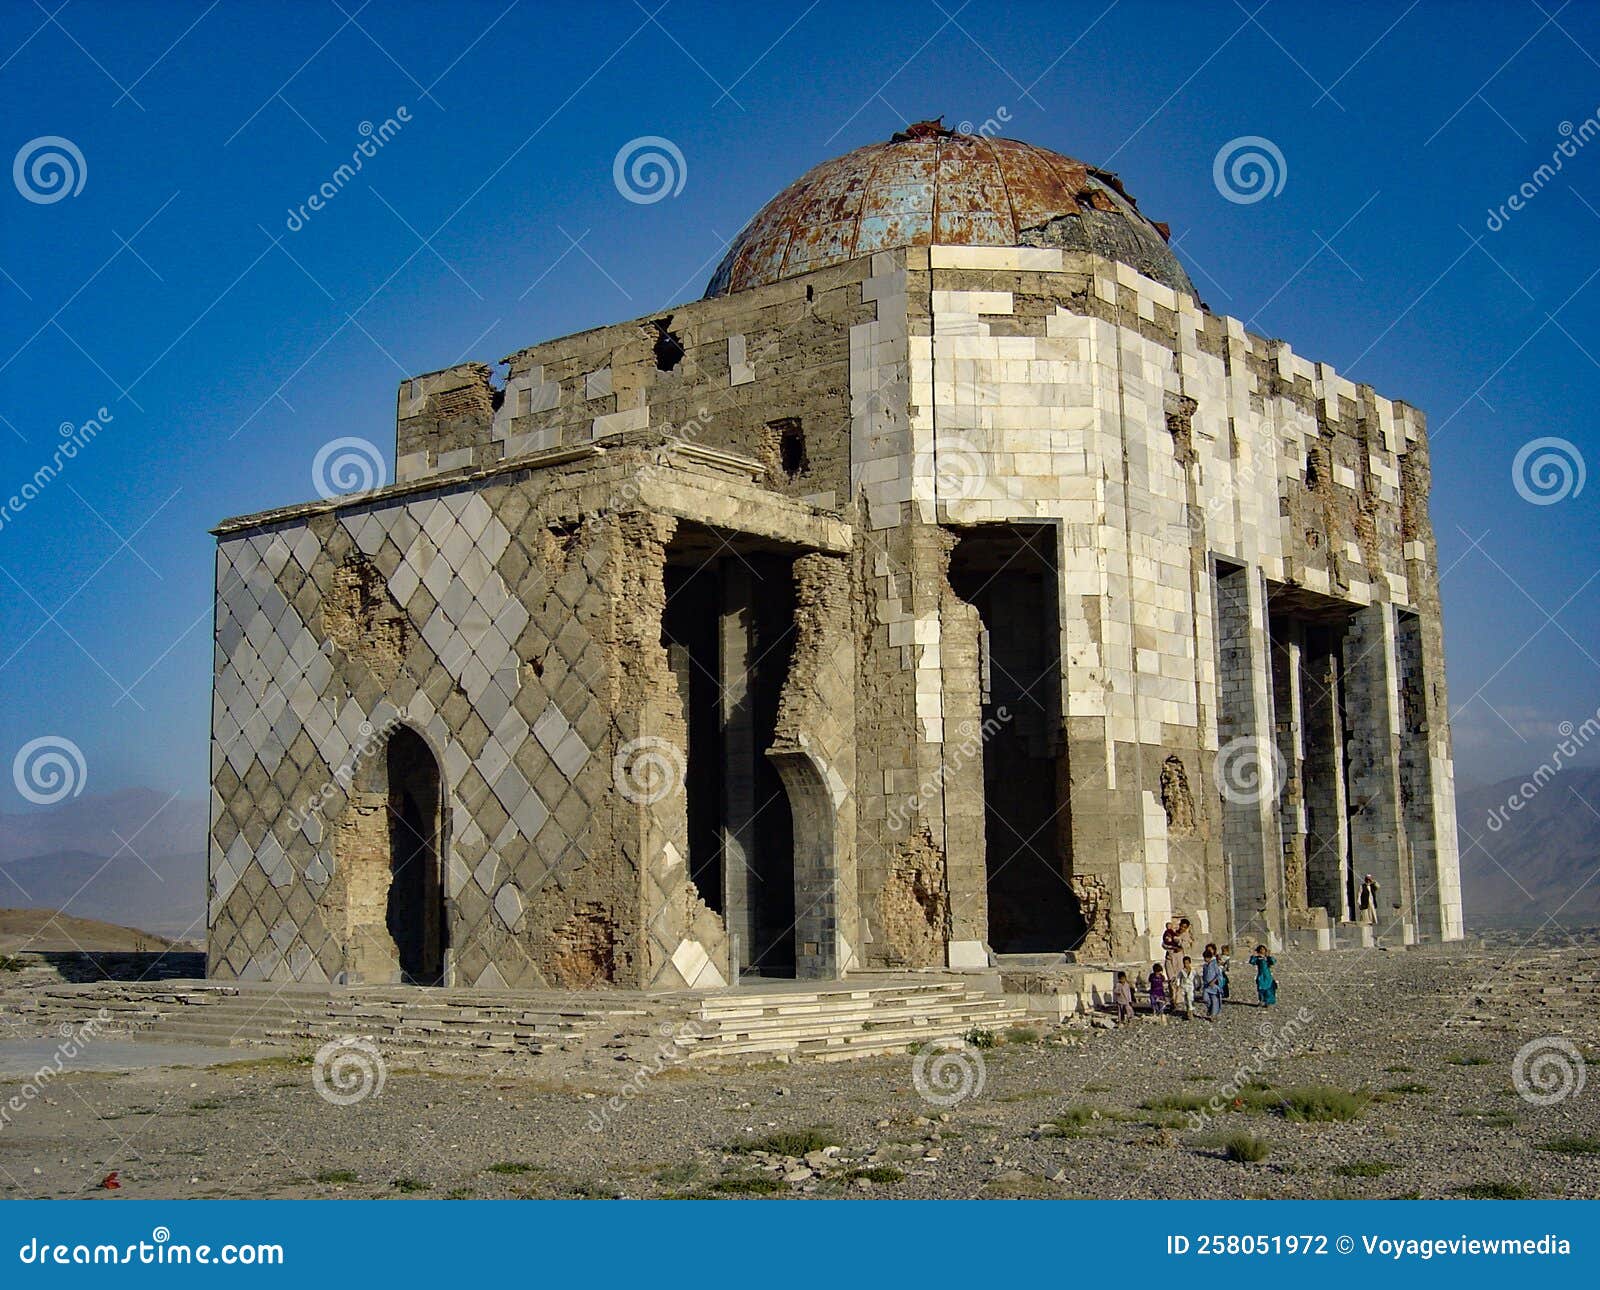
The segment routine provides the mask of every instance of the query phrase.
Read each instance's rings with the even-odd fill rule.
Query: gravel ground
[[[615,1080],[584,1085],[387,1070],[381,1088],[349,1106],[319,1096],[309,1059],[277,1058],[202,1069],[168,1067],[119,1073],[69,1071],[41,1083],[0,1076],[0,1196],[687,1197],[1428,1197],[1481,1194],[1577,1197],[1600,1196],[1600,1088],[1587,1088],[1586,1060],[1600,1055],[1600,937],[1527,944],[1520,937],[1467,949],[1281,956],[1279,1006],[1258,1008],[1241,972],[1220,1022],[1138,1019],[1131,1026],[1042,1028],[990,1047],[834,1064],[798,1063],[712,1069],[620,1063]],[[1306,1086],[1331,1087],[1349,1120],[1296,1119]],[[1228,1159],[1225,1140],[1243,1135],[1257,1162]],[[119,1189],[97,1188],[116,1169]]]

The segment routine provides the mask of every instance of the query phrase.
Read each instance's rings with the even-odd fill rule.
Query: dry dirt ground
[[[1473,948],[1283,956],[1279,1006],[1264,1010],[1236,965],[1233,999],[1218,1022],[1140,1019],[1121,1028],[1049,1028],[988,1047],[832,1064],[798,1063],[715,1069],[620,1065],[614,1081],[579,1088],[486,1074],[463,1078],[387,1069],[380,1089],[347,1106],[320,1096],[309,1058],[280,1058],[206,1068],[161,1067],[118,1074],[67,1072],[41,1085],[0,1077],[0,1196],[265,1197],[1315,1197],[1600,1196],[1600,1042],[1600,937],[1527,939],[1509,934]],[[121,1188],[96,1190],[113,1169]]]

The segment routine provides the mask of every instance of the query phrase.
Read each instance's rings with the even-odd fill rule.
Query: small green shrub
[[[1384,1067],[1385,1073],[1395,1074],[1410,1073],[1415,1069],[1411,1066],[1403,1063]]]
[[[744,1154],[764,1151],[774,1155],[792,1157],[802,1157],[807,1153],[841,1145],[831,1130],[822,1127],[814,1126],[795,1130],[782,1130],[749,1140],[734,1143],[727,1148],[731,1153]]]
[[[1350,1178],[1370,1178],[1383,1176],[1400,1168],[1393,1162],[1378,1160],[1362,1160],[1339,1165],[1331,1171],[1338,1176]]]
[[[392,1180],[391,1186],[396,1191],[409,1194],[422,1192],[430,1189],[428,1185],[418,1180],[408,1177],[401,1177]]]
[[[861,1168],[850,1171],[847,1177],[851,1181],[863,1179],[880,1184],[891,1184],[903,1181],[905,1174],[900,1170],[890,1166],[879,1165]]]
[[[503,1161],[489,1165],[486,1171],[498,1174],[511,1175],[520,1175],[537,1172],[539,1167],[530,1163],[518,1161]]]
[[[359,1181],[358,1175],[354,1171],[341,1169],[324,1171],[319,1173],[315,1176],[315,1181],[324,1185],[346,1185],[353,1184]]]
[[[1140,1104],[1143,1110],[1162,1112],[1181,1112],[1200,1111],[1206,1109],[1212,1101],[1211,1096],[1200,1094],[1187,1094],[1179,1093],[1148,1099]]]
[[[1015,1027],[1006,1032],[1006,1043],[1013,1045],[1021,1045],[1037,1043],[1041,1036],[1036,1029],[1029,1027]]]
[[[1600,1138],[1570,1135],[1548,1139],[1536,1145],[1539,1150],[1568,1155],[1593,1155],[1600,1154]]]
[[[1504,1181],[1486,1181],[1473,1184],[1457,1189],[1456,1194],[1469,1199],[1509,1200],[1528,1199],[1528,1192],[1520,1184]]]
[[[1445,1059],[1449,1064],[1466,1067],[1487,1065],[1491,1063],[1491,1059],[1480,1054],[1466,1053],[1457,1053],[1449,1056]]]
[[[1387,1091],[1395,1094],[1412,1095],[1425,1095],[1431,1093],[1432,1089],[1427,1085],[1416,1082],[1403,1082],[1389,1087]]]
[[[991,1049],[997,1046],[998,1038],[994,1031],[980,1027],[976,1027],[966,1033],[965,1042],[970,1046],[977,1049]]]
[[[0,953],[0,971],[15,972],[21,971],[24,965],[23,960],[19,957]]]
[[[1244,1163],[1259,1163],[1267,1158],[1271,1150],[1271,1145],[1268,1141],[1253,1134],[1243,1133],[1231,1135],[1223,1141],[1223,1154],[1228,1160]]]
[[[1287,1119],[1296,1122],[1339,1122],[1355,1120],[1361,1116],[1370,1101],[1370,1094],[1364,1091],[1353,1091],[1330,1085],[1308,1085],[1286,1089],[1271,1095],[1274,1108]]]

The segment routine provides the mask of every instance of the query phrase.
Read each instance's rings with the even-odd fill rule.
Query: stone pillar
[[[1349,891],[1348,813],[1345,786],[1344,734],[1339,695],[1342,660],[1337,638],[1331,631],[1316,630],[1308,641],[1308,652],[1301,670],[1305,752],[1302,774],[1306,825],[1306,876],[1308,904],[1324,909],[1333,923],[1351,919]]]
[[[1437,688],[1431,684],[1426,623],[1417,614],[1403,611],[1397,614],[1397,656],[1401,726],[1399,766],[1403,808],[1403,823],[1418,935],[1433,942],[1461,937],[1460,902],[1453,806],[1453,776],[1447,742],[1435,733],[1447,720]]]
[[[1218,656],[1218,755],[1215,774],[1221,799],[1223,848],[1230,878],[1233,941],[1256,938],[1273,948],[1280,946],[1283,917],[1282,855],[1278,828],[1268,647],[1263,588],[1258,572],[1252,569],[1219,567],[1216,576],[1216,633]]]
[[[1284,890],[1286,906],[1292,915],[1308,908],[1306,857],[1306,816],[1304,796],[1304,732],[1302,702],[1303,631],[1300,623],[1290,620],[1275,627],[1271,642],[1274,734],[1283,772],[1278,799],[1279,819],[1284,861]]]
[[[952,968],[987,966],[988,917],[981,658],[983,628],[978,608],[962,600],[947,584],[940,604],[940,652],[944,731],[941,776],[950,921],[948,963]]]
[[[720,713],[723,743],[721,839],[724,913],[735,974],[747,966],[757,940],[751,886],[753,880],[756,742],[750,687],[753,581],[749,567],[736,559],[723,562],[721,611],[718,632]]]
[[[1413,899],[1401,820],[1399,683],[1397,674],[1395,622],[1392,607],[1378,602],[1355,612],[1344,642],[1345,702],[1348,756],[1347,773],[1351,834],[1351,867],[1357,884],[1369,872],[1380,885],[1377,934],[1413,943],[1416,931]]]
[[[783,781],[793,814],[796,976],[805,980],[841,977],[859,965],[861,939],[856,866],[856,804],[849,787],[855,781],[855,650],[848,565],[837,557],[809,553],[795,560],[795,642],[790,670],[781,693],[774,740],[767,754]]]

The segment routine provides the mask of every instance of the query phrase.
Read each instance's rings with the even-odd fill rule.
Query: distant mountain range
[[[201,943],[204,937],[207,811],[205,802],[132,789],[74,799],[50,810],[0,815],[0,906],[44,908]],[[1528,795],[1520,778],[1459,790],[1457,806],[1467,926],[1537,925],[1552,917],[1560,927],[1600,924],[1600,768],[1565,770]],[[1504,822],[1497,830],[1488,826],[1491,813]],[[1513,797],[1524,802],[1519,811],[1508,809]]]
[[[166,796],[148,789],[131,789],[109,794],[85,795],[48,810],[0,815],[0,906],[56,909],[77,917],[139,928],[175,939],[204,941],[207,811],[205,802]]]
[[[1520,778],[1458,792],[1457,817],[1467,926],[1539,925],[1551,918],[1553,928],[1600,925],[1600,768],[1580,768],[1559,772],[1529,794],[1529,782]],[[1520,809],[1510,809],[1513,801],[1521,802]]]

